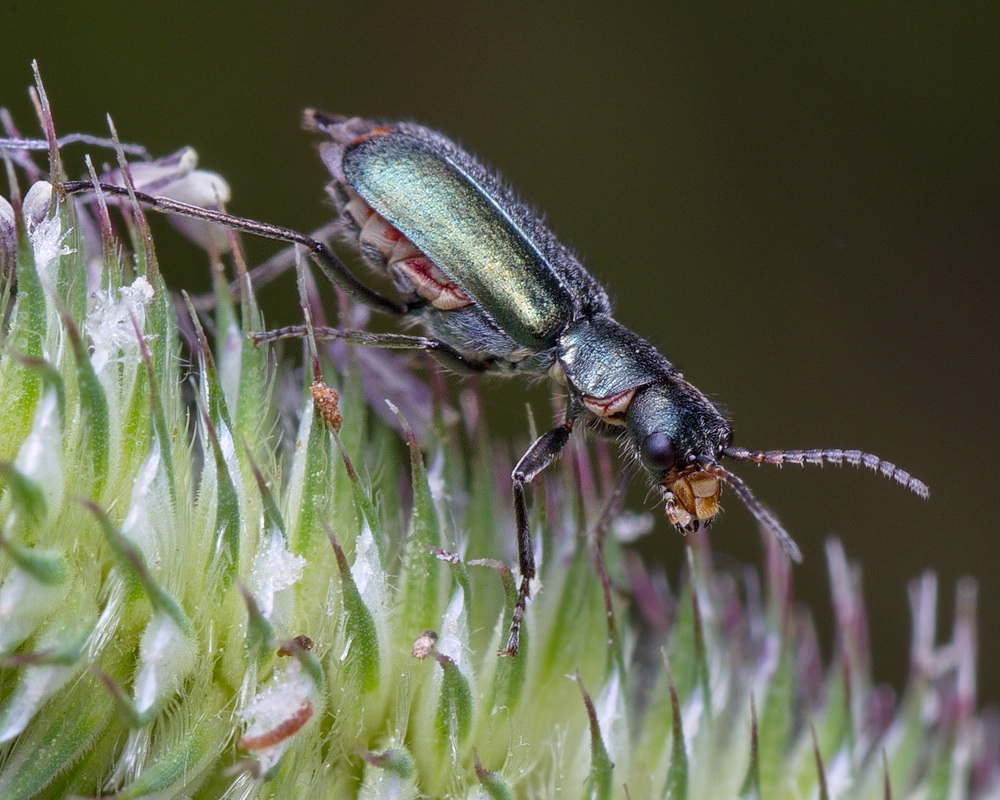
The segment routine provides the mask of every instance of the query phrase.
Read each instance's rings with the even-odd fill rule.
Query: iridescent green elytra
[[[569,293],[536,245],[505,211],[453,161],[425,143],[398,133],[371,136],[345,149],[343,161],[344,176],[363,199],[410,240],[481,307],[517,342],[528,347],[548,346],[569,321],[573,306]]]

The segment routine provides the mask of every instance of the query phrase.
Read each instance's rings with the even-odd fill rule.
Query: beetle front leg
[[[360,345],[385,349],[414,350],[424,350],[445,366],[456,372],[467,374],[477,374],[488,370],[493,362],[485,359],[478,360],[467,357],[450,345],[440,340],[426,337],[387,333],[374,333],[358,330],[346,330],[324,327],[314,327],[311,332],[317,340],[325,340],[338,339]],[[305,325],[294,325],[259,333],[249,334],[252,341],[257,344],[288,338],[307,338],[311,330]]]
[[[524,485],[533,481],[535,477],[555,460],[568,442],[572,429],[572,422],[568,421],[537,438],[519,461],[512,472],[512,476],[519,568],[521,580],[512,618],[508,643],[498,654],[514,656],[517,652],[520,629],[530,591],[530,582],[535,576],[535,566],[533,546],[524,491]]]

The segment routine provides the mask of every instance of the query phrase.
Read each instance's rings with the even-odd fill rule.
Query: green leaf
[[[325,519],[329,519],[331,503],[329,492],[332,482],[331,466],[332,462],[331,435],[324,421],[319,414],[312,412],[302,469],[302,478],[296,487],[301,489],[296,506],[296,516],[293,549],[308,558],[312,558],[323,541]]]
[[[473,708],[471,689],[467,679],[454,662],[448,657],[438,653],[436,658],[443,671],[436,718],[436,727],[438,734],[439,752],[445,753],[453,746],[460,746],[465,742],[471,727]]]
[[[760,778],[759,745],[759,734],[755,695],[751,692],[750,699],[751,716],[750,747],[750,757],[747,772],[739,795],[742,800],[761,800]]]
[[[119,532],[102,509],[91,501],[81,501],[95,516],[115,556],[119,567],[132,584],[141,587],[154,609],[168,615],[180,630],[189,635],[193,632],[192,624],[178,602],[153,579],[143,555],[136,545]]]
[[[71,344],[76,360],[79,401],[83,416],[85,441],[82,450],[89,456],[92,484],[91,499],[100,500],[102,489],[107,479],[111,442],[108,401],[103,388],[90,360],[90,353],[85,345],[75,324],[69,317],[63,315],[63,325]]]
[[[146,769],[115,795],[116,800],[137,800],[168,789],[176,790],[173,796],[178,796],[198,775],[197,765],[218,749],[226,737],[226,732],[218,717],[207,716],[196,725],[181,734],[173,745],[162,752],[158,752]]]
[[[54,550],[26,547],[8,539],[0,539],[0,546],[11,558],[13,562],[39,583],[48,586],[55,586],[63,583],[67,580],[69,573],[67,561],[63,553]]]
[[[220,595],[227,590],[236,576],[239,563],[241,544],[241,521],[239,497],[229,471],[216,430],[207,414],[203,414],[203,423],[206,436],[210,443],[215,463],[216,514],[214,530],[215,545],[212,549],[208,566],[211,571],[219,576],[217,591]]]
[[[0,475],[6,483],[15,507],[22,512],[29,523],[37,523],[45,518],[47,510],[47,505],[42,487],[31,479],[19,472],[11,462],[0,462]]]
[[[393,773],[404,779],[410,779],[416,775],[416,765],[413,757],[407,749],[402,747],[392,747],[379,754],[363,750],[361,754],[365,761],[379,768]]]
[[[688,791],[688,760],[683,731],[683,722],[678,695],[668,668],[668,678],[671,707],[671,759],[662,795],[667,800],[686,800]]]
[[[104,729],[111,714],[111,704],[107,693],[79,688],[66,698],[62,713],[44,715],[40,724],[32,726],[17,742],[0,772],[0,796],[7,800],[27,800],[36,797],[83,753]]]
[[[17,295],[8,329],[9,337],[5,343],[7,349],[23,358],[41,361],[45,355],[45,343],[48,326],[45,292],[35,268],[34,258],[27,232],[22,224],[18,226],[17,273]],[[0,421],[0,456],[8,460],[12,459],[16,449],[29,431],[42,388],[42,379],[36,371],[20,363],[18,359],[5,360],[2,377],[5,388],[5,410]]]
[[[591,761],[589,773],[586,781],[585,796],[590,800],[607,800],[611,797],[614,765],[603,741],[595,708],[590,696],[584,687],[578,672],[576,680],[582,694],[587,713],[590,732],[590,747]]]
[[[793,721],[794,659],[793,644],[784,639],[774,674],[770,678],[761,719],[759,744],[761,797],[767,798],[780,796],[787,782],[787,775],[785,761],[787,755]]]
[[[489,796],[490,800],[514,800],[515,795],[512,787],[504,778],[497,773],[484,769],[480,763],[477,755],[475,759],[475,768],[477,777]]]
[[[441,545],[440,525],[423,462],[416,439],[408,423],[395,406],[388,404],[403,428],[409,453],[413,496],[413,505],[410,522],[411,530],[405,549],[402,568],[403,576],[402,607],[406,616],[408,628],[415,633],[436,627],[439,612],[440,596],[440,564],[432,551]]]
[[[348,666],[362,692],[370,692],[377,688],[379,679],[380,659],[378,635],[373,616],[365,604],[358,590],[343,550],[335,536],[331,532],[330,540],[335,552],[341,580],[341,587],[345,616],[345,629],[348,651],[346,658]]]
[[[244,599],[248,612],[248,623],[244,647],[247,654],[248,660],[255,660],[260,668],[272,658],[276,637],[272,625],[262,613],[253,596],[246,587],[241,587]]]

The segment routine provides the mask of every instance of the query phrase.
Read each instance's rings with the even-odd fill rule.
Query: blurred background
[[[830,611],[823,542],[836,534],[863,570],[877,677],[901,686],[908,664],[908,582],[929,568],[941,576],[941,632],[950,624],[956,578],[968,574],[980,580],[981,695],[1000,701],[1000,548],[995,541],[1000,448],[996,398],[1000,347],[1000,148],[1000,7],[988,0],[966,4],[782,3],[760,12],[741,4],[621,4],[600,12],[580,4],[327,3],[298,8],[267,3],[47,4],[7,1],[3,8],[0,97],[25,132],[37,133],[27,93],[31,58],[38,59],[60,132],[104,133],[110,112],[124,141],[141,142],[159,156],[189,144],[233,185],[232,212],[308,231],[330,219],[322,194],[326,174],[298,120],[302,107],[314,105],[337,113],[415,119],[445,132],[501,170],[609,288],[620,320],[657,344],[697,386],[725,404],[734,419],[738,443],[752,448],[857,447],[894,461],[931,485],[928,503],[876,476],[845,469],[736,467],[802,545],[806,562],[795,570],[796,590],[828,631]],[[734,560],[760,563],[760,545],[751,519],[730,494],[727,515],[711,532],[717,551]],[[163,226],[156,242],[174,288],[207,289],[206,258]],[[493,432],[525,442],[524,385],[507,382],[487,400]],[[657,527],[640,545],[676,573],[685,556],[682,541],[657,511]],[[262,299],[274,323],[298,319],[293,281],[287,277]],[[544,388],[529,393],[541,421],[549,414]],[[245,243],[254,262],[275,251],[269,243]],[[646,487],[638,487],[631,506],[641,508]],[[80,146],[66,160],[82,165]]]

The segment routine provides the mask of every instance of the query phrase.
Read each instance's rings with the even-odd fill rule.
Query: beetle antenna
[[[754,451],[736,447],[726,447],[721,454],[736,461],[751,461],[759,464],[763,463],[781,466],[787,463],[800,465],[829,463],[839,466],[846,462],[852,466],[861,466],[880,473],[925,499],[929,498],[929,490],[926,484],[894,464],[875,455],[855,450],[827,449]]]
[[[715,461],[707,458],[703,458],[698,460],[703,470],[727,483],[741,499],[766,534],[774,538],[791,561],[802,562],[802,555],[798,546],[774,515],[758,500],[747,485],[737,476]]]

